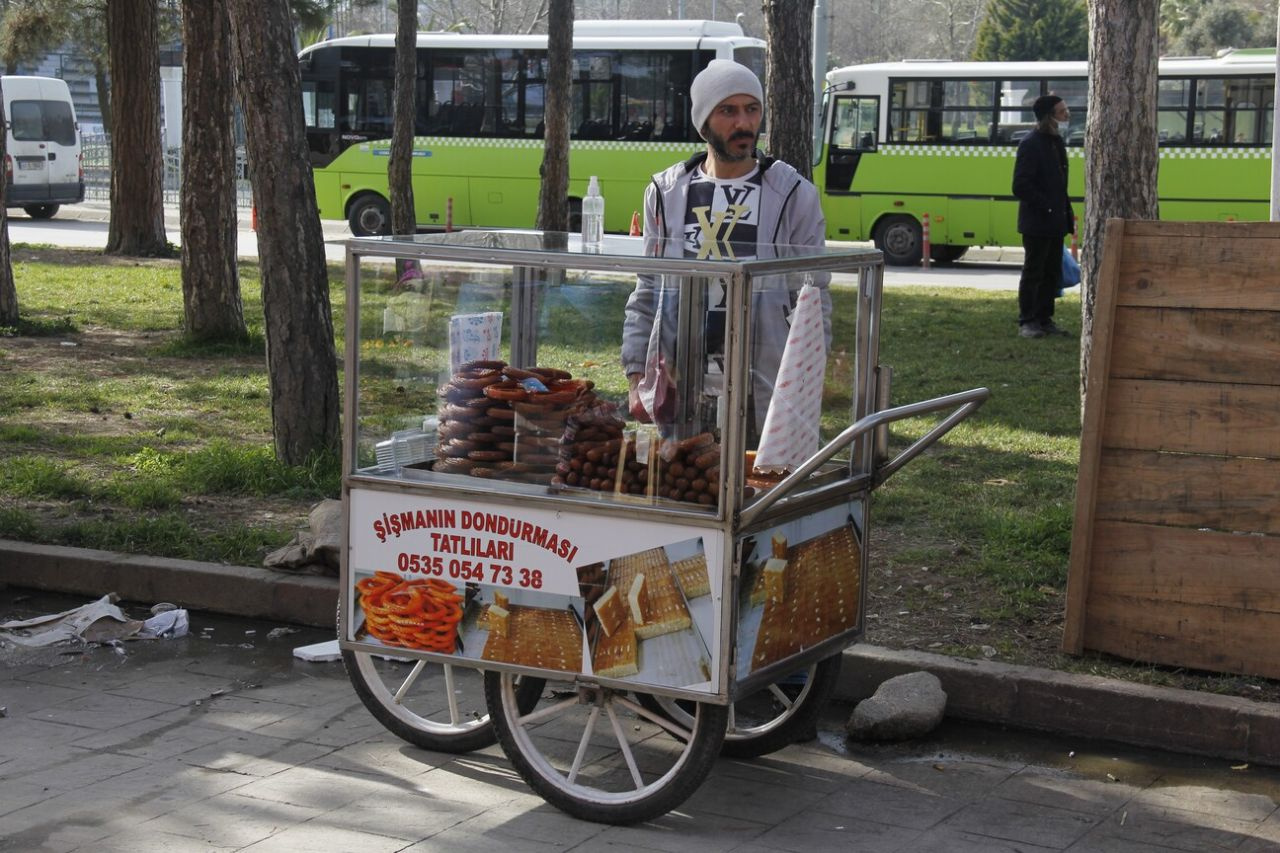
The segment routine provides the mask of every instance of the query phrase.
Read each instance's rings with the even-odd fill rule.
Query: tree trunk
[[[536,222],[536,227],[543,231],[564,232],[569,230],[568,188],[569,180],[569,121],[571,110],[571,72],[574,13],[572,0],[551,0],[548,17],[548,71],[545,94],[545,114],[544,156],[540,168],[541,181]]]
[[[413,156],[413,141],[415,133],[417,57],[417,2],[400,1],[398,5],[397,30],[395,50],[394,119],[393,135],[388,165],[389,190],[392,218],[392,233],[400,235],[416,233],[417,225],[412,184]]]
[[[763,5],[766,24],[767,56],[765,90],[767,99],[766,112],[768,146],[770,155],[791,165],[807,178],[812,176],[814,83],[812,77],[812,27],[814,0],[766,0]]]
[[[4,205],[0,203],[0,326],[14,328],[19,325],[19,303],[11,265],[7,215],[7,211]],[[7,133],[0,133],[0,162],[4,162],[6,154]],[[7,121],[2,91],[0,91],[0,128],[4,127]]]
[[[181,262],[184,304],[184,325],[188,336],[198,340],[240,340],[248,338],[241,299],[237,260],[236,151],[232,132],[233,88],[229,25],[224,5],[216,0],[184,0],[182,15],[184,51],[182,188],[181,195]]]
[[[1159,0],[1089,0],[1089,33],[1090,84],[1085,149],[1085,222],[1081,256],[1082,280],[1081,401],[1087,384],[1098,271],[1101,267],[1106,221],[1111,218],[1158,219],[1157,43]]]
[[[107,31],[111,76],[110,100],[114,119],[111,150],[111,190],[109,230],[106,253],[130,256],[167,257],[173,253],[165,233],[163,203],[164,155],[161,137],[159,68],[156,0],[110,0],[106,7]]]
[[[300,73],[292,45],[292,24],[287,0],[228,0],[237,83],[245,118],[246,144],[259,223],[258,236],[273,432],[277,457],[288,464],[300,464],[316,453],[336,452],[339,446],[338,364],[336,354],[323,241],[303,124]]]

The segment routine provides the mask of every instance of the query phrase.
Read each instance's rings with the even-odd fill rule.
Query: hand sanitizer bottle
[[[599,248],[603,240],[604,199],[601,194],[597,177],[593,175],[589,180],[587,195],[582,199],[581,207],[582,244],[584,248]]]

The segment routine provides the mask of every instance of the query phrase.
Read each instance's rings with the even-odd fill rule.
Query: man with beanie
[[[763,155],[755,146],[764,114],[762,85],[752,70],[732,60],[715,59],[694,78],[689,91],[692,121],[706,143],[706,151],[654,175],[644,197],[644,235],[646,254],[705,259],[748,259],[770,255],[776,245],[823,246],[826,226],[816,187],[789,165]],[[641,275],[627,305],[621,356],[630,387],[629,409],[641,421],[669,422],[674,406],[677,285]],[[754,281],[752,300],[751,403],[748,414],[749,432],[754,436],[762,425],[786,340],[799,282],[785,282],[781,276]],[[722,393],[726,292],[722,282],[713,282],[707,295],[708,311],[703,325],[706,357],[703,393],[716,398]],[[826,289],[828,276],[813,276],[821,288],[829,340],[830,297]]]
[[[1074,218],[1068,194],[1068,162],[1065,145],[1057,125],[1069,121],[1070,114],[1066,103],[1058,96],[1050,94],[1038,97],[1032,106],[1038,125],[1020,143],[1017,151],[1012,186],[1013,194],[1019,199],[1018,228],[1023,237],[1024,261],[1019,287],[1019,336],[1030,338],[1069,334],[1053,322],[1055,301],[1062,288],[1062,257],[1064,236],[1074,231]]]

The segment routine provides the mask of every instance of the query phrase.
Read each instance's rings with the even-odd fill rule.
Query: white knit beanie
[[[758,77],[747,67],[734,61],[725,59],[714,59],[694,79],[690,88],[691,112],[694,127],[699,133],[713,109],[725,99],[735,95],[744,94],[753,96],[763,104],[763,91]]]

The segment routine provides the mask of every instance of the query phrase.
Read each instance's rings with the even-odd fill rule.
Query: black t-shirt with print
[[[732,179],[718,179],[708,176],[700,167],[693,175],[689,186],[683,234],[685,256],[701,259],[750,259],[756,256],[758,213],[762,176],[758,167],[746,176]],[[726,289],[722,280],[715,280],[709,289],[707,314],[704,330],[704,343],[708,361],[707,371],[708,377],[721,377],[723,373]],[[718,389],[707,387],[708,392],[719,393]]]

